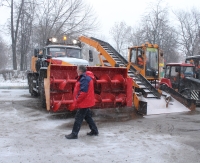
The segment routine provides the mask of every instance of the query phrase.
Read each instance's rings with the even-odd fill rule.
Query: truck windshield
[[[151,69],[158,70],[158,49],[154,48],[147,48],[146,53],[146,65],[148,69]]]
[[[81,56],[81,50],[79,49],[72,48],[68,48],[62,47],[64,48],[60,47],[50,47],[52,48],[48,48],[48,54],[53,57],[66,57],[75,58],[79,58],[80,60]]]

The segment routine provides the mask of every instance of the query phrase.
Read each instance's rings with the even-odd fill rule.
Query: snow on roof
[[[55,44],[53,45],[49,45],[44,47],[50,47],[48,48],[55,47],[62,47],[69,48],[82,49],[78,46],[72,45],[63,45],[59,44]]]
[[[186,60],[191,59],[195,59],[200,58],[200,55],[196,55],[194,56],[190,56],[186,57]]]

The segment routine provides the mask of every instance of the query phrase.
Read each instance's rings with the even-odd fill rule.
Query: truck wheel
[[[35,76],[31,76],[30,78],[29,87],[29,91],[31,95],[31,96],[36,97],[38,96],[38,93],[36,91],[35,92],[33,88],[36,88],[36,83],[35,83],[32,81],[37,79],[37,77]]]
[[[29,91],[30,94],[31,92],[31,85],[30,87],[31,79],[31,75],[28,75],[27,77],[28,81]]]
[[[46,100],[44,86],[44,79],[42,79],[40,83],[40,98],[41,106],[44,108],[46,108]]]

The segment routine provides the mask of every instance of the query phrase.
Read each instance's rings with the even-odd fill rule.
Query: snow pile
[[[24,88],[28,88],[28,83],[26,77],[25,79],[19,78],[13,78],[9,80],[5,80],[1,74],[0,76],[0,88],[5,88],[3,87],[8,88],[14,87],[18,88],[16,87]]]

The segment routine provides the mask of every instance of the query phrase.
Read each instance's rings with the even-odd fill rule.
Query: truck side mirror
[[[38,58],[43,58],[43,50],[39,50]]]
[[[47,55],[46,57],[47,59],[51,59],[53,57],[51,55]]]
[[[89,52],[89,62],[93,62],[93,53],[90,49]]]
[[[39,51],[39,49],[34,49],[34,56],[37,57],[38,57]]]

